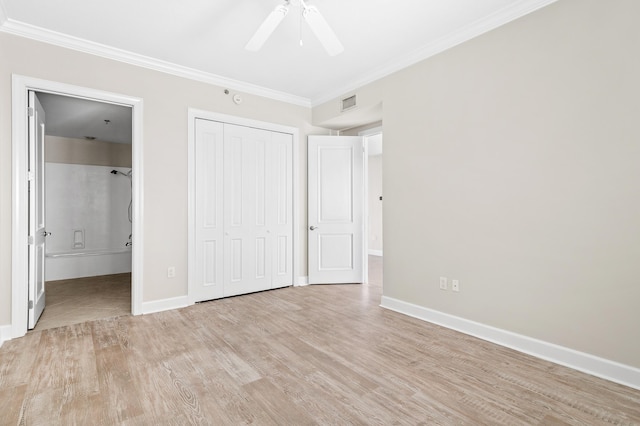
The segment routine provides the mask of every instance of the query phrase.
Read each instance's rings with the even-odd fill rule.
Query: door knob
[[[318,228],[315,226],[310,226],[310,230],[312,231]]]
[[[52,234],[50,233],[52,232],[43,231],[43,236],[46,237]]]

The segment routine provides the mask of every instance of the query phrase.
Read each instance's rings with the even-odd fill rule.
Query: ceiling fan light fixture
[[[315,6],[308,6],[301,0],[304,9],[302,14],[305,20],[314,34],[316,36],[330,56],[335,56],[344,51],[344,48],[334,32]]]
[[[307,5],[305,0],[298,0],[302,11],[301,15],[307,23],[324,48],[330,56],[335,56],[344,51],[344,47],[335,34],[327,22],[316,7]],[[259,51],[288,13],[291,0],[285,0],[284,4],[278,5],[266,18],[246,45],[245,49],[251,51]],[[299,44],[302,46],[302,37]]]
[[[278,27],[289,11],[288,2],[277,6],[267,17],[247,44],[246,43],[245,49],[251,51],[259,51],[266,41],[275,30]]]

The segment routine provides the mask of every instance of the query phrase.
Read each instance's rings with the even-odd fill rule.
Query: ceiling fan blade
[[[287,14],[289,9],[287,5],[278,5],[267,17],[247,44],[246,43],[245,49],[252,51],[258,51],[282,21]]]
[[[319,40],[330,56],[335,56],[342,52],[344,48],[338,38],[316,7],[312,6],[304,6],[303,16],[314,34]]]

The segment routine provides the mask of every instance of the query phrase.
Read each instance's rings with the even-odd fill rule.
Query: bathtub
[[[45,280],[50,281],[95,276],[106,275],[131,272],[131,247],[125,247],[121,249],[74,250],[72,251],[47,253],[45,259]]]

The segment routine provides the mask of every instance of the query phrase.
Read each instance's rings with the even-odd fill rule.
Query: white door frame
[[[358,132],[358,136],[364,137],[364,164],[363,168],[364,178],[364,199],[363,214],[365,219],[364,223],[363,254],[364,257],[363,262],[363,277],[364,283],[369,283],[368,267],[369,245],[369,171],[368,173],[369,165],[369,151],[368,138],[379,134],[383,133],[383,126],[379,126]]]
[[[34,78],[13,74],[12,80],[12,235],[12,338],[24,336],[27,332],[28,292],[28,258],[27,254],[28,216],[27,152],[28,144],[27,96],[28,90],[88,99],[132,107],[132,166],[133,170],[132,179],[133,219],[132,228],[132,298],[131,303],[133,316],[142,314],[142,278],[143,228],[142,224],[143,212],[143,160],[142,156],[143,126],[143,99],[98,90]]]
[[[192,108],[188,108],[188,115],[188,299],[190,304],[195,303],[195,288],[197,284],[194,279],[196,266],[195,251],[196,240],[195,235],[195,185],[196,181],[195,140],[195,119],[202,119],[284,133],[292,135],[293,139],[292,153],[293,157],[292,177],[293,187],[293,210],[292,214],[293,230],[293,247],[292,252],[293,260],[292,269],[293,270],[293,286],[304,285],[299,276],[300,241],[299,220],[300,205],[299,200],[299,128],[218,113]]]

